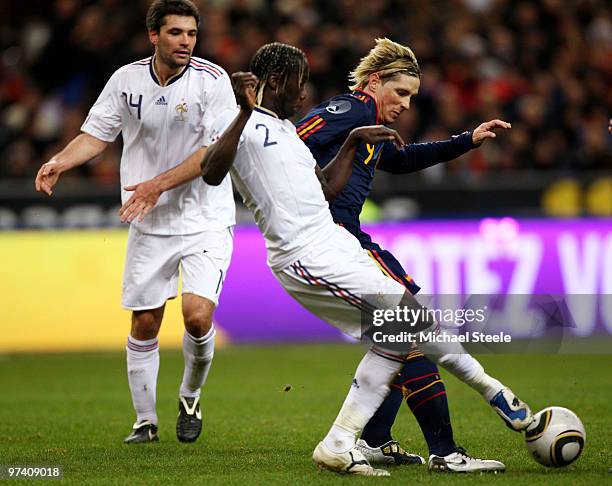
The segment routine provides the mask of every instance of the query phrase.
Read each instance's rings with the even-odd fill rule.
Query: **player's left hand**
[[[122,206],[119,211],[119,215],[122,223],[135,221],[136,217],[141,222],[157,202],[162,192],[157,182],[150,180],[141,183],[125,187],[125,191],[134,191],[130,198]]]
[[[511,124],[507,122],[497,119],[480,124],[473,132],[472,135],[472,141],[475,146],[479,146],[483,143],[488,139],[496,138],[497,134],[493,131],[500,128],[507,129],[511,128]]]

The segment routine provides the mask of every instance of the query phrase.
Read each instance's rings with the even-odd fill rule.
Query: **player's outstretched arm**
[[[486,140],[496,138],[495,130],[512,128],[510,124],[501,120],[492,120],[481,124],[471,132],[467,132],[454,136],[449,140],[411,144],[407,145],[400,150],[385,147],[379,163],[377,169],[396,174],[404,174],[416,172],[441,163],[452,160],[483,144]]]
[[[206,153],[207,147],[202,147],[178,165],[164,172],[153,178],[143,182],[129,186],[124,187],[125,190],[134,192],[129,199],[120,207],[119,214],[121,222],[133,222],[137,217],[139,221],[143,221],[144,218],[155,205],[162,193],[195,179],[200,175],[200,162]]]
[[[35,179],[35,187],[38,192],[43,192],[50,196],[52,195],[53,189],[59,178],[62,173],[73,168],[81,165],[103,152],[108,143],[98,139],[86,133],[82,133],[76,137],[60,152],[52,157],[47,163],[43,164],[39,170]]]
[[[394,143],[399,150],[404,144],[404,142],[399,134],[394,130],[381,125],[356,128],[352,130],[334,158],[322,169],[317,165],[315,169],[322,186],[323,192],[326,200],[331,201],[341,193],[350,178],[353,168],[353,164],[357,147],[362,142],[374,145],[378,143],[390,141]]]
[[[235,158],[241,135],[250,117],[255,106],[255,88],[257,84],[257,77],[249,72],[240,72],[232,74],[232,83],[240,109],[238,114],[217,141],[210,146],[201,162],[201,172],[203,180],[210,185],[219,185],[228,173]]]

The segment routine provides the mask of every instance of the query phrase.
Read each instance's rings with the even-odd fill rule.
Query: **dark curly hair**
[[[250,71],[258,77],[259,81],[256,92],[257,94],[257,104],[261,103],[264,89],[268,81],[270,75],[274,73],[281,77],[281,83],[284,88],[290,75],[294,72],[298,74],[298,78],[301,85],[305,82],[309,75],[309,66],[304,52],[296,47],[278,42],[274,42],[263,46],[257,50],[250,63]]]

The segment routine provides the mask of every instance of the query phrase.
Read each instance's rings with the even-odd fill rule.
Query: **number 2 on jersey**
[[[269,138],[269,129],[265,124],[259,123],[260,124],[256,124],[255,128],[256,130],[260,128],[260,127],[264,128],[266,133],[265,134],[264,147],[268,147],[277,144],[277,142],[275,141],[270,141]]]

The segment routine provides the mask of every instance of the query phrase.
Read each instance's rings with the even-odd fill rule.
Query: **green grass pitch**
[[[204,434],[196,444],[178,444],[174,431],[177,405],[177,392],[182,370],[182,355],[177,351],[162,351],[158,390],[158,410],[160,421],[160,443],[141,446],[122,445],[134,419],[127,383],[123,353],[24,355],[0,356],[0,465],[62,465],[65,482],[76,484],[343,484],[347,483],[422,484],[543,484],[566,485],[612,483],[612,404],[612,355],[480,356],[489,372],[504,381],[536,410],[552,404],[571,408],[583,419],[587,432],[586,449],[576,463],[564,469],[545,469],[530,458],[519,435],[508,430],[477,394],[444,373],[447,386],[456,440],[475,456],[499,459],[508,465],[504,475],[455,475],[429,474],[425,467],[391,468],[392,478],[357,478],[317,472],[309,459],[313,448],[325,434],[341,404],[363,349],[358,346],[332,344],[264,347],[232,347],[218,350],[203,397]],[[404,404],[393,433],[406,449],[426,456],[425,443],[408,408]]]

